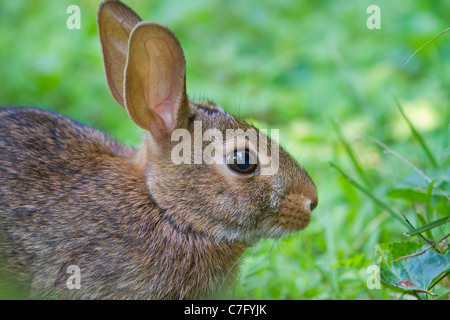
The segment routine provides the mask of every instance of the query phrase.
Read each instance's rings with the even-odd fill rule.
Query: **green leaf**
[[[436,197],[434,199],[445,198],[445,196],[437,190],[433,189],[434,179],[426,190],[422,189],[423,190],[413,188],[397,189],[391,189],[387,194],[388,197],[402,199],[414,202],[429,203],[432,197]]]
[[[427,197],[426,193],[412,189],[393,189],[388,192],[387,195],[388,196],[392,198],[398,198],[407,200],[415,202],[425,202],[427,201]]]
[[[450,216],[448,216],[434,221],[425,225],[410,231],[404,233],[404,235],[409,236],[413,236],[426,231],[437,227],[447,223],[450,221]]]
[[[409,241],[407,242],[396,242],[384,244],[380,244],[376,246],[376,253],[380,268],[380,278],[383,285],[397,291],[412,294],[417,294],[417,290],[428,291],[441,274],[450,271],[450,249],[443,254],[438,253],[431,249],[417,256],[410,257],[400,260],[395,259],[420,252],[426,249],[429,245],[423,245],[423,242],[415,241]]]

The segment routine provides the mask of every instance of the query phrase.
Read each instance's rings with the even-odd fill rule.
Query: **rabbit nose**
[[[316,188],[314,186],[314,190],[315,191],[311,192],[310,197],[307,201],[306,199],[306,205],[305,203],[307,210],[308,208],[311,213],[317,206],[318,204],[318,196]]]

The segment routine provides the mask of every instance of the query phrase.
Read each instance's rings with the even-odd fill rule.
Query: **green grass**
[[[417,0],[402,2],[385,0],[370,2],[381,7],[381,30],[366,29],[368,1],[230,1],[182,0],[147,1],[125,0],[144,20],[154,20],[167,25],[174,31],[184,48],[187,62],[187,90],[192,99],[211,99],[228,111],[264,128],[280,128],[280,142],[308,171],[318,187],[319,203],[309,227],[301,233],[277,240],[266,240],[248,252],[243,260],[240,276],[229,296],[241,299],[395,299],[388,290],[367,289],[367,267],[374,264],[375,244],[407,239],[403,234],[409,230],[399,212],[403,213],[416,227],[437,220],[435,207],[449,216],[448,201],[437,195],[440,191],[430,187],[430,201],[423,210],[412,201],[400,197],[398,189],[411,189],[426,194],[431,181],[448,194],[449,185],[450,57],[450,33],[445,33],[418,52],[403,66],[415,51],[448,27],[449,2]],[[16,0],[0,2],[0,105],[31,105],[55,110],[90,125],[104,129],[122,142],[132,145],[139,144],[141,132],[128,118],[125,111],[112,100],[106,85],[96,27],[97,1]],[[82,17],[81,30],[68,30],[66,8],[72,4],[80,5]],[[440,227],[442,233],[449,232],[447,224]],[[425,179],[416,169],[430,179]]]

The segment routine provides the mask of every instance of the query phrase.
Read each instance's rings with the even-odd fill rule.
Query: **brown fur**
[[[103,133],[52,112],[31,108],[0,108],[0,250],[1,266],[25,286],[30,297],[52,298],[54,290],[60,299],[197,299],[215,292],[225,280],[232,280],[236,274],[238,261],[246,248],[262,237],[277,237],[306,228],[311,218],[311,212],[317,204],[317,192],[311,179],[283,149],[279,148],[279,171],[273,175],[253,174],[245,177],[234,174],[223,164],[173,164],[169,154],[176,142],[170,141],[170,133],[175,128],[184,128],[193,134],[195,121],[202,121],[202,129],[255,129],[246,123],[226,113],[210,102],[190,102],[185,93],[184,74],[184,58],[176,38],[162,26],[155,24],[135,24],[137,15],[118,1],[108,0],[100,6],[107,17],[124,12],[133,19],[121,41],[126,41],[128,36],[145,39],[147,30],[170,42],[168,49],[174,64],[162,63],[165,86],[159,86],[158,90],[170,89],[170,96],[155,107],[151,104],[161,96],[166,97],[165,91],[140,97],[139,84],[155,80],[145,78],[142,82],[136,81],[140,76],[132,66],[125,71],[127,81],[123,93],[117,91],[124,76],[110,71],[127,65],[122,61],[117,65],[112,58],[105,66],[109,86],[117,102],[127,109],[132,119],[146,130],[139,150],[121,145]],[[66,268],[76,264],[81,270],[81,289],[68,289],[66,282],[69,276]],[[124,58],[139,57],[140,42],[135,42]],[[104,31],[102,40],[104,55],[108,55],[108,32]],[[102,18],[106,27],[116,31],[114,20]],[[144,47],[148,54],[156,49]]]
[[[195,298],[217,286],[244,250],[245,244],[238,243],[215,242],[203,234],[190,230],[182,230],[173,222],[163,217],[164,210],[158,207],[147,190],[143,173],[135,168],[132,161],[136,150],[119,145],[100,132],[86,127],[53,113],[30,108],[0,108],[0,125],[3,134],[0,143],[0,194],[2,231],[1,250],[9,263],[15,266],[20,279],[29,283],[37,295],[52,296],[52,284],[60,298],[123,298],[146,299],[165,298],[170,299]],[[66,286],[68,276],[66,272],[68,265],[78,265],[82,269],[82,290],[68,290]],[[183,274],[183,281],[178,280]]]

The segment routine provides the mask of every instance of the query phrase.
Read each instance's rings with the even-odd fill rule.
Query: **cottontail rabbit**
[[[246,137],[242,140],[240,134],[256,129],[229,114],[211,102],[193,102],[187,98],[185,86],[185,59],[178,40],[165,26],[152,22],[144,22],[130,9],[119,1],[102,1],[98,13],[98,23],[107,81],[113,97],[128,113],[131,119],[145,131],[140,149],[121,145],[103,133],[52,112],[31,108],[0,108],[0,256],[2,267],[29,290],[30,297],[73,299],[193,299],[205,297],[220,287],[224,281],[236,275],[238,260],[247,248],[262,237],[277,237],[306,228],[317,203],[317,191],[311,179],[286,152],[268,139],[267,153],[263,153]],[[239,133],[233,139],[222,142],[217,138],[190,141],[183,159],[192,161],[173,161],[174,147],[179,146],[181,139],[173,139],[173,133],[180,129],[194,136],[200,123],[202,135],[210,128],[223,132],[232,129]],[[206,151],[213,141],[223,148],[223,154],[210,153],[213,158],[226,160],[209,163],[195,161],[193,153]],[[72,275],[69,265],[78,268],[78,287],[68,286]],[[278,170],[271,171],[266,159],[278,153]],[[257,145],[263,145],[261,140],[265,135],[258,134]]]

